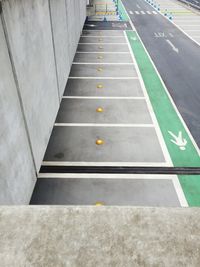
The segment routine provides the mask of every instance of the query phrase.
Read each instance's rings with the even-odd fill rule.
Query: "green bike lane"
[[[128,39],[134,56],[137,63],[149,98],[151,103],[166,145],[174,167],[200,167],[200,158],[198,149],[191,136],[189,131],[186,127],[172,100],[169,95],[165,86],[139,36],[135,30],[133,31],[125,31]],[[200,175],[178,175],[179,181],[181,185],[189,206],[200,206]],[[123,20],[130,20],[129,16],[124,7],[122,1],[119,1],[119,8],[121,16]]]

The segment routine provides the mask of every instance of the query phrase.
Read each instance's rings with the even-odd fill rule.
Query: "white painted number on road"
[[[180,130],[177,137],[174,133],[173,133],[170,131],[167,132],[175,139],[171,139],[171,142],[178,146],[180,150],[184,150],[186,149],[187,141],[186,139],[182,137],[182,133]]]
[[[165,38],[166,36],[164,32],[155,32],[154,35],[154,37],[159,38]]]

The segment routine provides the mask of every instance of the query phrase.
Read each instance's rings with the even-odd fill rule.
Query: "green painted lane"
[[[178,178],[187,201],[189,206],[194,207],[200,207],[200,175],[179,175]]]
[[[157,73],[136,32],[132,31],[126,31],[127,36],[141,73],[145,86],[147,92],[149,97],[155,114],[168,150],[174,166],[177,167],[200,167],[200,157],[187,132],[171,101]]]
[[[123,21],[129,21],[129,18],[125,9],[121,1],[122,0],[119,0],[118,3],[119,12]]]
[[[175,167],[200,167],[200,157],[187,132],[170,99],[159,76],[156,71],[136,32],[134,31],[127,31],[126,33],[142,77],[155,114],[164,139],[172,161]],[[178,177],[189,206],[200,206],[200,175],[180,175]]]

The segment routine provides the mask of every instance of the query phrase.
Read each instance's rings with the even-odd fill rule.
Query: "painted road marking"
[[[151,128],[155,126],[152,124],[130,124],[122,123],[124,124],[101,123],[97,124],[99,123],[55,123],[54,126],[57,127],[112,127],[121,127],[126,128],[124,127],[135,128]]]
[[[137,11],[134,12],[138,15],[141,14]]]
[[[98,54],[129,54],[129,52],[114,52],[108,51],[110,52],[100,51],[86,51],[88,52],[84,51],[78,51],[75,53],[85,53],[85,54],[89,53],[89,54],[93,53]]]
[[[125,77],[105,77],[107,76],[103,77],[98,76],[100,77],[88,77],[80,76],[82,77],[69,76],[69,79],[117,79],[115,80],[120,79],[140,79],[136,76],[132,76],[128,77],[129,76]]]
[[[158,13],[156,11],[152,11],[152,13],[156,15]]]
[[[182,133],[180,130],[177,137],[174,133],[173,133],[170,131],[167,132],[175,139],[171,139],[171,143],[172,141],[175,145],[179,146],[180,150],[184,150],[186,149],[187,141],[186,139],[182,137]]]
[[[74,62],[71,64],[76,65],[89,65],[87,64],[94,65],[100,65],[98,64],[105,65],[134,65],[133,61],[132,63],[117,63],[119,62],[114,63],[110,63],[100,62],[102,63],[96,62]]]
[[[144,14],[142,15],[147,14],[143,11],[141,11],[141,14]]]
[[[133,12],[131,11],[128,12],[132,15],[133,15]]]
[[[120,97],[115,96],[111,97],[107,96],[64,96],[61,98],[66,99],[120,99],[127,100],[125,99],[130,100],[142,100],[146,98],[144,97],[129,97],[131,96],[124,97],[120,96]]]
[[[103,42],[99,43],[102,45],[126,45],[126,43],[101,43]],[[98,45],[100,44],[98,43],[80,43],[78,44],[85,45]],[[104,48],[102,46],[99,47]]]
[[[179,53],[179,49],[176,47],[175,46],[171,41],[167,39],[166,42],[170,45],[174,52],[175,51],[177,53]]]
[[[141,8],[138,4],[136,5],[138,9],[142,9]]]
[[[146,11],[147,14],[151,15],[151,12],[150,11]]]
[[[166,167],[170,165],[166,162],[127,162],[100,162],[94,161],[96,162],[90,162],[70,161],[43,161],[42,166],[113,166],[120,167],[118,166],[127,167],[144,167],[142,166],[149,167]]]

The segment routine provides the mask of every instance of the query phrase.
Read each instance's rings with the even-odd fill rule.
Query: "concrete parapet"
[[[29,207],[0,207],[0,261],[2,266],[10,266],[14,267],[25,266],[46,266],[50,267],[71,266],[103,266],[134,266],[138,267],[145,266],[185,266],[196,267],[200,266],[200,241],[199,237],[200,227],[199,223],[200,217],[199,209],[189,208],[153,208],[109,207],[68,207],[33,206]]]

